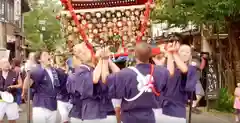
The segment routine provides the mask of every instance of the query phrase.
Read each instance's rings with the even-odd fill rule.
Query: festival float
[[[149,17],[151,9],[154,5],[152,0],[60,0],[64,8],[61,12],[57,17],[61,22],[63,26],[63,30],[65,33],[67,40],[68,49],[71,51],[72,46],[80,41],[84,41],[94,55],[94,49],[98,47],[110,46],[116,57],[121,56],[125,56],[129,55],[128,49],[136,43],[143,41],[147,41],[150,36],[150,26],[151,22]]]

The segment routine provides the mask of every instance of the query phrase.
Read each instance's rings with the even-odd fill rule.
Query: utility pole
[[[6,49],[4,48],[6,48],[7,36],[7,6],[6,8],[7,4],[7,0],[3,0],[4,4],[4,15],[3,28],[4,31],[2,32],[4,32],[3,35],[2,48]]]
[[[41,28],[40,33],[40,41],[41,41],[45,40],[43,38],[43,32],[47,29],[45,28],[46,20],[39,20],[39,24]]]
[[[188,122],[188,123],[192,123],[192,109],[193,99],[194,95],[195,97],[194,92],[191,92],[190,97],[191,95],[190,99],[190,103],[189,106],[190,104],[189,109]],[[191,21],[190,23],[189,21],[188,26],[190,26],[190,30],[189,34],[190,32],[190,36],[191,40],[190,38],[191,42],[193,42],[193,38],[192,33],[193,25]]]

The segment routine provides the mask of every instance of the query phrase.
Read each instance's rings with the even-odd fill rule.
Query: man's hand
[[[178,50],[180,46],[180,44],[179,43],[175,41],[176,42],[170,43],[168,43],[166,47],[167,52],[170,53],[176,53]]]
[[[100,58],[101,57],[102,49],[98,49],[96,52],[96,55],[95,53],[96,58]]]
[[[11,89],[16,87],[13,85],[9,86],[8,85],[8,89]]]
[[[168,43],[166,48],[168,49],[166,49],[168,53],[172,53],[175,52],[175,42],[171,43]]]
[[[106,57],[108,59],[112,54],[110,51],[109,47],[104,47],[106,48],[103,48],[98,51],[97,51],[96,55],[100,57],[101,58],[105,59]]]

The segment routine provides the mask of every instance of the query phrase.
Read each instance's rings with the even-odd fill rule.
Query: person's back
[[[118,73],[116,75],[118,79],[119,77],[119,82],[121,81],[126,85],[122,88],[126,88],[125,92],[122,93],[125,95],[122,95],[124,98],[129,99],[137,95],[145,85],[147,85],[150,80],[150,76],[153,76],[152,80],[153,82],[154,87],[156,87],[160,92],[165,86],[166,82],[168,78],[168,71],[163,67],[158,66],[154,66],[154,68],[153,75],[150,75],[151,68],[151,64],[137,64],[135,68],[144,76],[146,81],[141,80],[141,79],[138,75],[133,69],[132,71],[132,67],[123,69]],[[151,89],[148,89],[148,91],[146,91],[150,93],[143,93],[140,97],[133,101],[124,101],[122,102],[123,106],[122,105],[122,110],[130,110],[130,108],[134,109],[143,108],[154,108],[152,107],[156,105],[156,102],[154,101],[150,101],[155,99],[156,94],[152,93]],[[130,103],[134,103],[139,105],[130,106],[133,105]],[[134,87],[137,86],[137,88]]]
[[[159,92],[164,88],[167,81],[169,72],[165,68],[156,66],[149,64],[149,60],[151,53],[151,49],[147,43],[141,43],[136,46],[136,54],[137,66],[133,67],[126,68],[117,73],[112,74],[108,76],[107,82],[109,89],[109,95],[111,98],[122,99],[121,110],[122,110],[121,114],[122,122],[125,123],[155,123],[155,119],[154,114],[152,109],[157,107],[158,103],[155,96],[159,96]]]

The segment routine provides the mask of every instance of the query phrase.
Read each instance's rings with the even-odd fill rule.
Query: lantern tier
[[[126,6],[141,5],[146,3],[148,1],[146,0],[72,0],[72,4],[74,9],[76,10],[79,9],[83,9],[98,8],[113,7],[122,6]]]
[[[150,21],[147,15],[150,5],[146,4],[149,0],[72,0],[71,4],[73,8],[71,12],[67,7],[65,10],[61,11],[61,15],[60,15],[63,26],[63,29],[66,35],[68,41],[70,41],[69,46],[85,39],[94,47],[105,45],[111,46],[116,48],[119,47],[124,47],[124,45],[136,43],[139,39],[142,40],[147,40],[150,35]],[[74,20],[72,14],[74,11]],[[82,34],[86,34],[83,36]],[[78,23],[78,25],[75,24]]]

